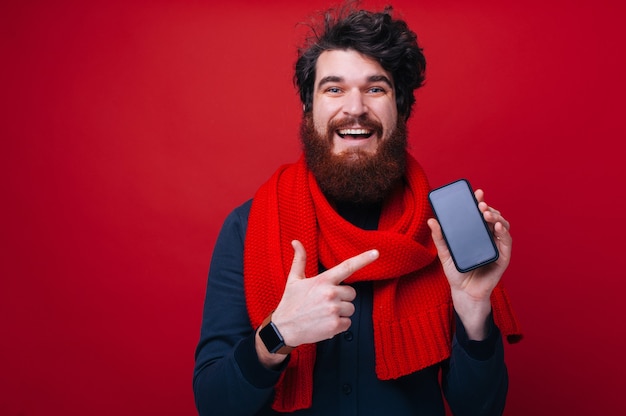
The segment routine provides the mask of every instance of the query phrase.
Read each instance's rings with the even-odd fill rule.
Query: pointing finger
[[[326,271],[322,275],[331,282],[338,285],[354,273],[364,267],[376,260],[379,256],[379,251],[374,249],[362,253],[346,260],[334,267]]]

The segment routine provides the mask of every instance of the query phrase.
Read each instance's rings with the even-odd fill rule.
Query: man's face
[[[314,88],[312,114],[315,130],[322,137],[326,137],[332,142],[331,150],[334,155],[360,153],[375,154],[381,142],[388,139],[396,127],[398,117],[392,76],[376,61],[353,50],[329,50],[321,53],[316,63],[316,76]]]
[[[304,113],[301,128],[301,138],[307,165],[314,175],[322,191],[331,200],[357,203],[380,202],[404,174],[406,163],[406,126],[404,121],[398,117],[392,78],[377,62],[351,50],[324,51],[318,59],[312,111]]]

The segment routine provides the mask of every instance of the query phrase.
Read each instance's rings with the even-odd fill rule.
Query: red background
[[[296,24],[328,2],[185,1],[80,2],[4,1],[0,7],[2,98],[1,124],[2,230],[0,301],[0,415],[194,415],[191,378],[210,253],[223,218],[234,206],[244,202],[278,165],[297,159],[300,107],[291,81],[295,50],[303,32]],[[624,349],[624,177],[624,57],[623,13],[616,1],[519,2],[431,0],[397,0],[394,7],[418,33],[428,59],[428,83],[417,95],[418,103],[410,123],[411,149],[428,171],[433,186],[466,176],[512,223],[515,259],[504,278],[525,330],[526,340],[506,349],[511,378],[507,415],[620,414],[626,410],[623,399]]]

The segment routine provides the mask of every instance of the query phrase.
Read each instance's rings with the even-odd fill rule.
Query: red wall
[[[0,415],[194,415],[191,378],[210,254],[221,222],[231,208],[247,199],[277,165],[297,158],[300,108],[291,81],[296,45],[303,31],[294,24],[306,18],[311,10],[327,7],[327,1],[231,2],[189,1],[74,2],[12,1],[0,5],[2,98],[0,167],[2,176],[0,290]],[[399,0],[394,4],[419,35],[429,62],[427,86],[418,92],[418,105],[410,124],[411,148],[430,174],[433,186],[464,176],[487,192],[487,199],[510,219],[515,242],[513,263],[505,279],[527,336],[522,343],[507,347],[511,384],[507,415],[623,414],[624,332],[624,168],[624,82],[623,15],[618,1],[505,1]]]

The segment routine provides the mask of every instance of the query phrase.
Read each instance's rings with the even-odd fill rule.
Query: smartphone
[[[499,258],[499,253],[491,233],[478,207],[478,204],[468,180],[460,179],[451,183],[430,191],[428,198],[435,215],[441,226],[444,238],[446,242],[457,270],[464,273],[495,261]]]

